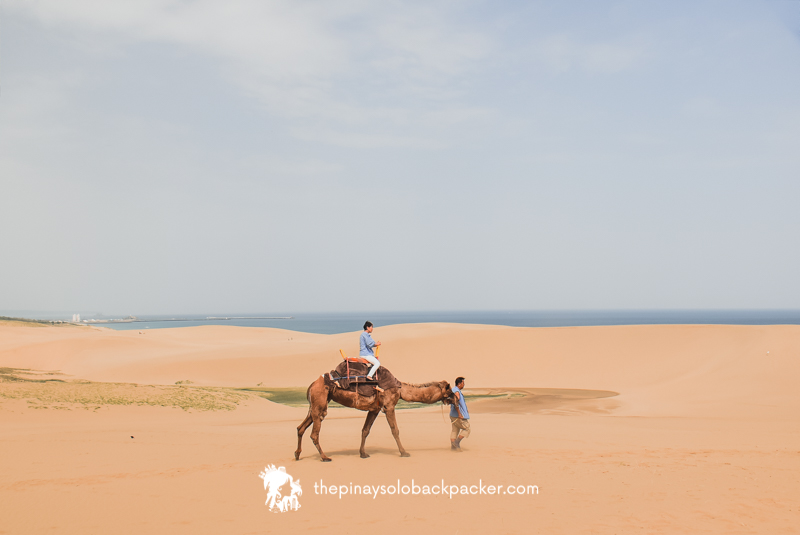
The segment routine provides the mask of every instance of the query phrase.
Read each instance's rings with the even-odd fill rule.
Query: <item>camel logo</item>
[[[302,495],[302,490],[298,479],[296,482],[290,475],[286,473],[285,467],[279,467],[277,468],[273,465],[268,465],[258,476],[264,480],[264,487],[267,492],[267,499],[264,505],[268,505],[271,512],[285,512],[291,510],[296,510],[300,508],[298,497]]]

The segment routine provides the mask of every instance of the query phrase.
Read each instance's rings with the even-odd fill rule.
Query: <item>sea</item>
[[[447,323],[497,325],[516,327],[560,327],[616,325],[693,324],[756,325],[800,325],[800,310],[740,310],[655,310],[493,311],[350,312],[328,313],[218,314],[188,315],[149,315],[137,316],[138,321],[127,323],[94,323],[115,330],[137,330],[184,327],[207,325],[228,325],[244,327],[269,327],[309,333],[332,334],[361,331],[365,321],[370,320],[378,330],[382,326],[416,323]],[[67,319],[39,314],[37,319]],[[82,315],[82,319],[91,319],[91,316]]]

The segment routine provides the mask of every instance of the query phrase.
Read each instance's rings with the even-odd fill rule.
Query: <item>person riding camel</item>
[[[374,348],[381,345],[380,341],[374,341],[371,336],[374,328],[373,324],[369,321],[366,321],[364,325],[364,331],[360,337],[360,348],[359,357],[365,359],[373,365],[368,373],[367,378],[369,380],[374,380],[374,376],[378,369],[381,365],[379,360],[374,356]]]

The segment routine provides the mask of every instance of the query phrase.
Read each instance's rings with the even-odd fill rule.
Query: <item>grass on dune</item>
[[[184,410],[232,410],[251,396],[230,389],[214,387],[202,387],[147,385],[140,385],[128,383],[104,383],[84,381],[71,381],[53,377],[58,372],[35,372],[31,370],[12,368],[0,368],[0,398],[26,400],[29,407],[40,409],[68,409],[75,407],[95,410],[108,405],[144,405],[180,408]]]

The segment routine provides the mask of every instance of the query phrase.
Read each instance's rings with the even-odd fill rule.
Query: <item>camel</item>
[[[307,398],[310,404],[308,414],[302,423],[297,427],[298,445],[295,455],[296,460],[300,459],[303,435],[309,426],[313,423],[311,438],[324,462],[333,460],[323,452],[319,442],[319,436],[322,422],[327,415],[328,401],[333,400],[345,406],[368,412],[362,431],[360,454],[361,459],[370,457],[365,450],[365,443],[374,422],[381,410],[386,414],[386,418],[399,449],[401,457],[409,457],[410,455],[401,444],[395,412],[395,407],[399,399],[411,402],[419,402],[430,404],[441,401],[445,404],[452,404],[454,396],[448,382],[443,381],[420,384],[401,383],[401,387],[375,391],[371,397],[360,396],[357,392],[343,390],[330,382],[326,382],[324,376],[320,376],[307,390]]]

